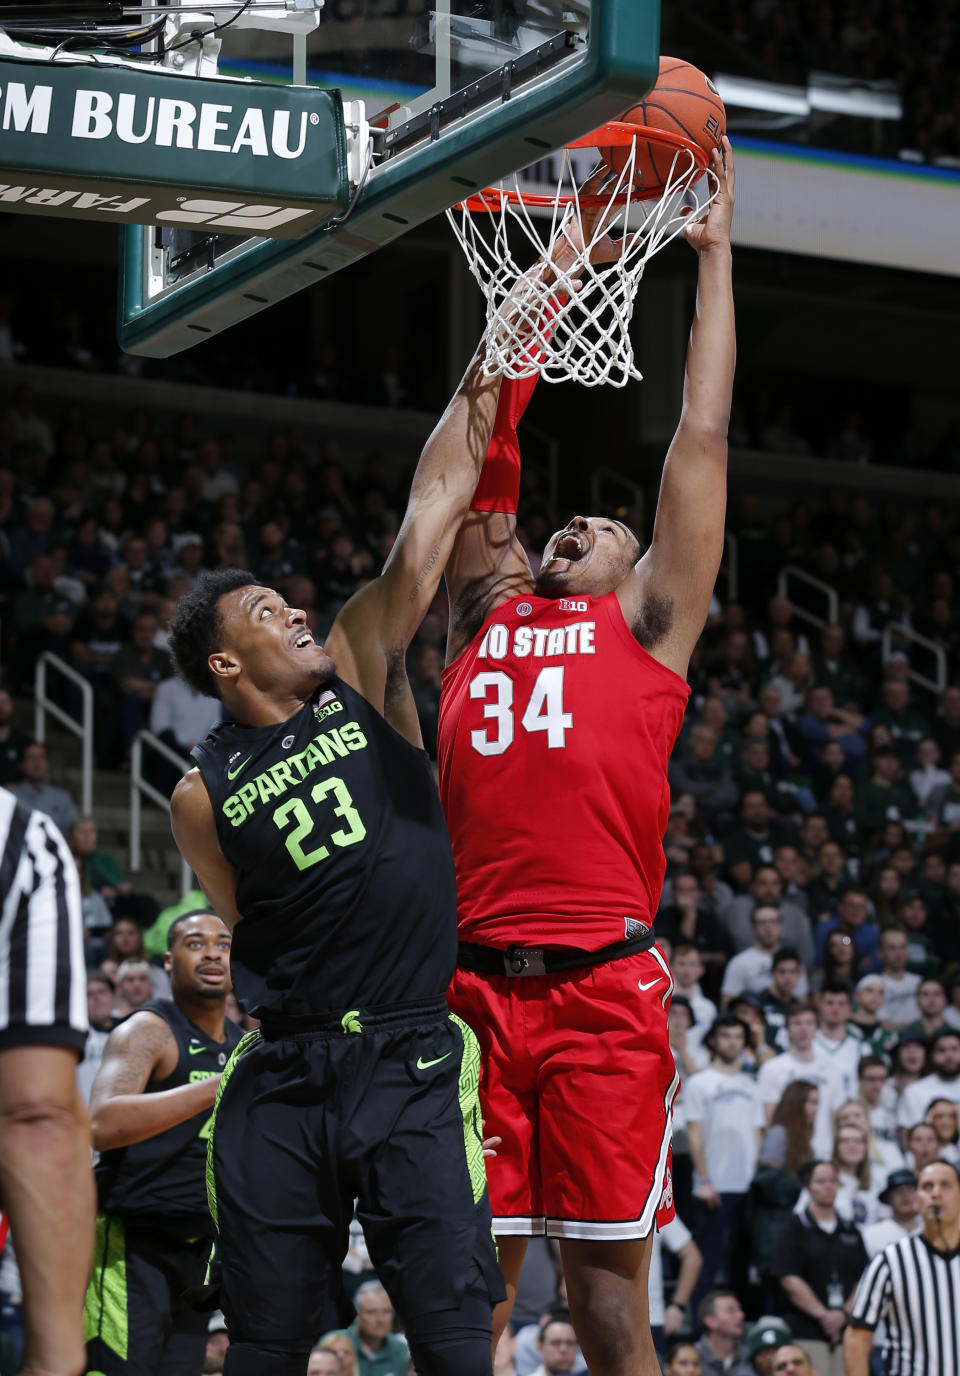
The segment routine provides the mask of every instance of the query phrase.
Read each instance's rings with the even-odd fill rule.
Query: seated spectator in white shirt
[[[909,782],[921,813],[928,818],[935,819],[942,796],[950,784],[951,774],[941,766],[941,751],[934,737],[926,736],[918,742],[915,753],[915,766],[909,774]]]
[[[805,966],[814,964],[814,945],[810,919],[803,906],[784,897],[784,882],[777,865],[757,865],[750,883],[750,892],[735,898],[720,911],[720,916],[738,952],[748,948],[754,935],[751,918],[758,907],[771,906],[778,908],[783,925],[783,942],[797,949]]]
[[[818,1030],[814,1038],[814,1048],[832,1061],[842,1078],[845,1098],[854,1098],[858,1091],[857,1070],[864,1047],[863,1040],[850,1035],[847,1026],[852,1010],[849,988],[847,984],[838,981],[824,984],[820,993],[818,1008]]]
[[[694,1168],[695,1224],[704,1266],[694,1299],[695,1303],[716,1286],[734,1284],[747,1270],[747,1203],[766,1119],[757,1083],[743,1071],[743,1058],[750,1032],[741,1020],[727,1013],[714,1021],[705,1040],[712,1057],[709,1067],[691,1077],[683,1088],[689,1149]]]
[[[761,994],[772,985],[773,956],[782,943],[783,922],[778,907],[769,905],[755,907],[751,920],[754,937],[754,944],[736,955],[727,964],[721,986],[721,1002],[725,1012],[732,999],[745,992]],[[807,994],[808,984],[805,972],[797,984],[797,996]]]
[[[939,1159],[939,1141],[932,1123],[920,1122],[908,1131],[906,1142],[906,1157],[907,1165],[918,1174],[928,1164]]]
[[[709,1062],[709,1055],[700,1045],[697,1039],[691,1039],[690,1033],[696,1023],[689,1001],[685,996],[673,994],[668,1019],[668,1028],[670,1047],[683,1082],[707,1066]]]
[[[878,1195],[892,1170],[901,1169],[907,1164],[898,1146],[877,1139],[873,1133],[866,1109],[859,1099],[844,1101],[834,1116],[834,1136],[844,1127],[853,1127],[865,1136],[867,1143],[867,1156],[871,1166],[871,1187]]]
[[[921,1231],[923,1222],[922,1216],[917,1210],[916,1192],[917,1178],[913,1171],[903,1168],[891,1173],[884,1188],[879,1195],[880,1202],[890,1208],[891,1216],[863,1227],[861,1231],[867,1254],[871,1259],[891,1243]]]
[[[931,1105],[935,1099],[946,1099],[960,1104],[960,1032],[945,1027],[930,1040],[928,1053],[931,1072],[907,1087],[901,1097],[897,1113],[898,1124],[904,1132],[924,1121]]]
[[[179,676],[172,676],[160,682],[156,687],[150,713],[150,731],[167,743],[187,754],[222,718],[222,709],[219,700],[196,693]]]
[[[870,1129],[888,1175],[904,1167],[905,1163],[898,1136],[895,1111],[885,1101],[885,1090],[889,1077],[889,1069],[884,1059],[876,1055],[864,1055],[857,1067],[858,1099],[866,1112]]]
[[[940,1158],[960,1167],[960,1105],[947,1098],[939,1098],[932,1101],[924,1120],[933,1126],[938,1138]]]
[[[695,1021],[689,1035],[699,1044],[718,1012],[716,1005],[703,994],[700,983],[705,973],[706,966],[699,949],[691,943],[679,943],[674,946],[671,965],[675,983],[675,995],[681,995],[687,998]]]
[[[835,1207],[841,1217],[860,1226],[879,1221],[885,1211],[880,1203],[874,1177],[876,1173],[870,1160],[868,1132],[851,1124],[837,1127],[832,1160],[837,1173],[838,1186]]]
[[[920,1012],[916,999],[916,993],[921,982],[921,977],[907,970],[908,952],[908,936],[901,927],[889,927],[882,932],[880,942],[881,976],[884,982],[885,997],[877,1015],[880,1021],[894,1028],[902,1028],[920,1018]]]
[[[833,1149],[832,1115],[844,1100],[841,1077],[830,1060],[814,1049],[813,1042],[817,1027],[815,1011],[809,999],[798,999],[787,1012],[788,1050],[763,1064],[758,1073],[757,1082],[769,1122],[786,1086],[795,1080],[806,1080],[815,1085],[820,1093],[812,1140],[813,1153],[820,1159],[829,1160]]]
[[[770,1047],[779,1053],[787,1049],[786,1010],[798,996],[797,988],[805,974],[799,955],[795,948],[787,945],[778,948],[773,957],[770,987],[759,996],[766,1028],[766,1039]]]

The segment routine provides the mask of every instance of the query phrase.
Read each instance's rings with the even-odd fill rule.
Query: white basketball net
[[[635,365],[629,330],[638,285],[650,258],[706,212],[720,188],[712,171],[704,175],[692,153],[682,148],[675,153],[662,195],[656,200],[640,200],[634,189],[636,139],[624,149],[625,163],[619,175],[612,171],[602,191],[603,204],[582,206],[568,149],[561,150],[562,169],[557,191],[536,217],[521,198],[517,175],[505,178],[490,196],[482,191],[471,199],[484,205],[471,211],[465,203],[446,212],[486,301],[484,373],[517,379],[540,374],[547,382],[575,381],[585,386],[610,385],[620,387],[643,376]],[[570,268],[559,268],[551,259],[551,250],[570,229],[578,230],[584,249]],[[615,261],[593,263],[588,256],[604,235],[622,235],[622,252]],[[528,259],[521,264],[514,250]],[[537,260],[530,266],[528,249]]]

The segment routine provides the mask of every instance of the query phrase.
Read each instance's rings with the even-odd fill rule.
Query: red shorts
[[[672,1104],[680,1081],[668,1040],[667,1011],[674,984],[662,952],[653,949],[582,970],[529,977],[482,974],[458,968],[447,995],[451,1007],[475,1031],[481,1047],[483,1071],[480,1094],[486,1134],[503,1137],[496,1157],[488,1162],[488,1183],[496,1235],[537,1235],[594,1240],[641,1239],[674,1217],[670,1156]]]

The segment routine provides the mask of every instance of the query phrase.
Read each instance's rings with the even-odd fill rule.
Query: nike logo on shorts
[[[417,1068],[423,1070],[431,1067],[447,1059],[453,1053],[447,1053],[443,1056],[430,1060],[424,1061],[420,1056],[417,1061]]]
[[[653,980],[645,983],[642,980],[638,981],[638,988],[642,993],[654,987],[663,980],[663,975]]]

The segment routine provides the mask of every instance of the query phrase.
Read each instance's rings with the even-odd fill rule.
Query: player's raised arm
[[[397,720],[397,700],[408,696],[402,659],[435,595],[458,529],[470,505],[490,438],[497,406],[501,378],[484,377],[478,352],[419,458],[401,528],[382,574],[355,595],[339,613],[326,641],[326,650],[337,663],[339,675],[390,716],[393,723],[410,736],[415,728],[415,713],[407,731],[408,712],[401,705]]]
[[[479,482],[468,511],[458,531],[445,570],[449,599],[447,662],[453,661],[479,628],[492,606],[512,595],[531,590],[534,583],[526,555],[516,535],[516,515],[519,498],[521,462],[517,426],[539,380],[535,377],[519,380],[503,379],[494,426]]]
[[[697,303],[687,354],[683,403],[680,421],[665,461],[651,545],[637,567],[638,579],[630,579],[619,591],[625,614],[632,625],[653,612],[667,629],[664,635],[651,638],[651,653],[682,676],[706,618],[723,550],[726,492],[727,437],[736,354],[730,234],[734,197],[734,165],[730,143],[725,137],[722,152],[715,155],[714,168],[721,188],[706,217],[688,228],[685,234],[699,257]]]
[[[452,662],[469,642],[494,607],[509,597],[532,591],[535,582],[524,550],[516,536],[516,516],[519,498],[521,459],[517,428],[536,387],[539,374],[519,379],[504,378],[490,443],[470,509],[458,533],[445,571],[450,603],[446,662]],[[527,279],[537,277],[549,283],[557,281],[556,269],[571,275],[571,288],[578,287],[577,266],[585,250],[579,226],[571,219],[560,227],[547,256],[537,262],[515,285],[514,300],[522,300]],[[600,212],[583,211],[583,223],[592,262],[609,261],[620,255],[621,245],[603,233],[595,233]],[[552,330],[549,308],[528,331],[531,356],[536,358],[537,340]],[[594,195],[608,174],[610,168],[602,161],[579,190],[582,195]],[[526,318],[528,312],[521,311],[517,319]]]

